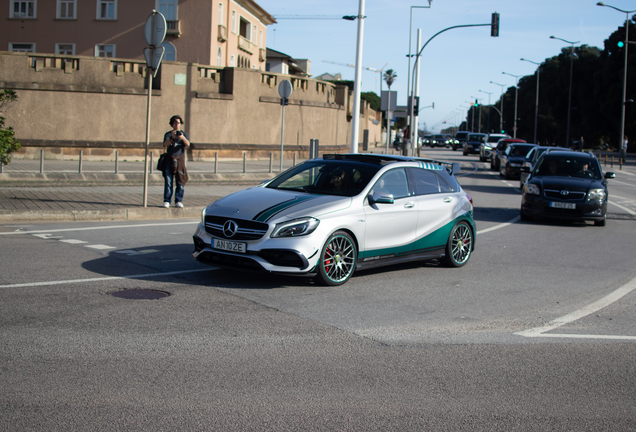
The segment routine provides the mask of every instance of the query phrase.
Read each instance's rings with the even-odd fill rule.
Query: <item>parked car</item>
[[[517,178],[520,176],[521,168],[526,156],[531,149],[537,146],[537,144],[521,143],[511,143],[500,158],[500,168],[499,173],[507,179]]]
[[[558,147],[539,146],[535,147],[527,154],[521,168],[528,167],[528,173],[523,170],[520,173],[520,189],[523,187],[529,174],[532,170],[534,165],[538,159],[543,153],[549,149],[552,151],[569,151],[570,149],[563,147]]]
[[[485,162],[491,159],[491,155],[494,147],[496,147],[499,140],[506,138],[510,138],[510,136],[506,134],[494,133],[490,133],[487,137],[485,142],[480,146],[480,161]]]
[[[451,146],[453,141],[452,137],[449,135],[442,134],[438,134],[433,136],[431,140],[430,145],[431,148],[436,147],[447,147],[447,148]]]
[[[491,170],[495,171],[499,171],[501,154],[502,156],[509,144],[514,143],[525,143],[526,141],[521,139],[511,138],[505,138],[499,140],[495,148],[493,148],[491,156]]]
[[[430,145],[432,139],[432,135],[426,135],[424,136],[423,145],[427,146],[431,146]]]
[[[460,169],[459,164],[412,157],[366,154],[346,154],[342,155],[326,155],[295,166],[259,186],[234,193],[216,201],[205,208],[193,238],[195,249],[192,257],[203,264],[292,275],[310,276],[327,285],[344,284],[356,270],[417,260],[438,259],[452,268],[465,265],[475,247],[475,229],[472,198],[464,192],[454,176]]]
[[[463,148],[463,146],[470,132],[466,131],[458,131],[455,135],[453,144],[452,145],[452,150],[455,151],[459,148]]]
[[[486,141],[487,134],[481,133],[470,133],[468,136],[466,141],[463,146],[463,155],[465,156],[471,153],[479,153],[480,146]]]
[[[522,200],[520,214],[522,220],[527,221],[535,217],[542,217],[588,221],[593,221],[596,226],[605,226],[608,195],[607,179],[616,177],[611,171],[603,174],[601,165],[595,156],[591,153],[587,153],[567,151],[549,151],[545,152],[537,162],[522,190]],[[528,171],[528,167],[523,167],[524,171]]]

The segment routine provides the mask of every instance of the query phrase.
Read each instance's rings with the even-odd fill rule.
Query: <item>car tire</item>
[[[602,220],[598,221],[594,221],[594,225],[597,226],[602,227],[606,226],[606,220],[605,218]]]
[[[509,175],[509,170],[507,166],[506,167],[505,178],[506,180],[510,180],[512,178],[510,174]]]
[[[532,217],[526,214],[523,210],[523,208],[521,208],[520,211],[520,217],[521,221],[527,222],[532,221]]]
[[[442,260],[443,264],[449,267],[461,267],[466,264],[472,252],[474,238],[472,230],[468,223],[464,221],[460,221],[453,227],[446,246],[445,253],[446,253]]]
[[[486,158],[484,158],[484,157],[480,155],[480,162],[486,162]]]
[[[468,153],[464,148],[463,152],[463,156],[467,156],[468,154]]]
[[[336,286],[344,284],[351,276],[355,269],[357,257],[357,249],[353,238],[347,233],[343,231],[337,231],[328,238],[321,250],[321,256],[318,265],[318,269],[317,280],[323,284],[329,286]]]
[[[494,159],[492,159],[490,164],[490,168],[492,172],[493,171],[495,170]]]
[[[457,147],[456,146],[452,146],[452,150],[455,151],[457,150]]]

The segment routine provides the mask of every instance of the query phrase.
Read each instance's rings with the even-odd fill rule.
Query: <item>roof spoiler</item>
[[[450,174],[454,175],[460,172],[461,168],[461,167],[460,163],[454,162],[449,162],[430,159],[424,158],[414,158],[414,160],[435,164],[443,166],[447,169]]]

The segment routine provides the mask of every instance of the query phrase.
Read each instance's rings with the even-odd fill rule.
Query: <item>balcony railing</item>
[[[253,53],[255,46],[254,44],[244,37],[239,35],[238,40],[238,48],[250,54],[254,54]]]
[[[171,35],[173,36],[180,37],[181,35],[180,24],[180,20],[166,20],[167,27],[166,32],[167,35]]]
[[[226,27],[222,25],[218,25],[218,37],[217,37],[219,42],[223,42],[227,41],[227,29]]]

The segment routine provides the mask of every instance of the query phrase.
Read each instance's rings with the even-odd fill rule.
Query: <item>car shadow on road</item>
[[[519,209],[504,208],[498,207],[474,207],[473,214],[473,218],[475,222],[507,222],[513,218],[519,215]]]
[[[500,186],[488,186],[473,185],[469,186],[462,186],[463,189],[470,194],[472,192],[477,192],[490,194],[505,195],[515,195],[520,196],[519,189],[504,185]]]

